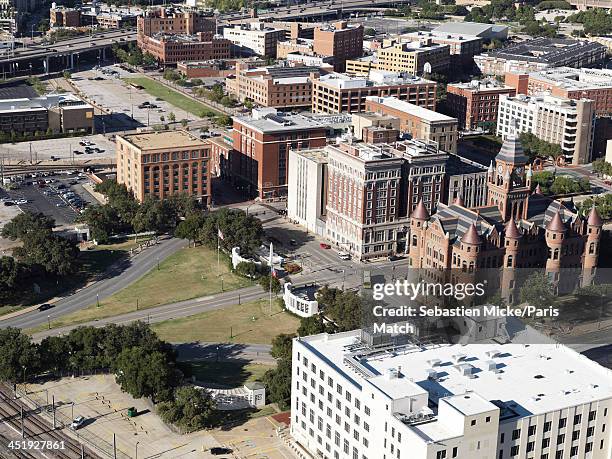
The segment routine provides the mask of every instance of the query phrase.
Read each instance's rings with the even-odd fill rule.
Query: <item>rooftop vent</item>
[[[456,363],[458,363],[464,361],[467,357],[466,355],[462,353],[460,353],[452,355],[452,360]]]
[[[496,373],[498,373],[497,362],[496,362],[492,360],[489,360],[485,362],[485,363],[487,370]]]
[[[499,356],[500,354],[501,356],[501,351],[497,349],[493,349],[493,350],[486,351],[486,355],[490,358],[494,358]]]
[[[427,360],[427,362],[430,366],[435,367],[440,366],[442,362],[441,359],[440,359],[434,358],[436,359],[431,359]]]
[[[473,377],[474,368],[471,364],[465,363],[462,364],[454,365],[454,367],[460,374],[464,376]]]

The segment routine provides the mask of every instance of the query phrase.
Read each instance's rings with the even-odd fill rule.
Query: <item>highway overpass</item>
[[[259,17],[287,21],[327,19],[332,18],[340,18],[349,13],[356,11],[362,11],[366,8],[388,7],[395,8],[404,5],[410,4],[409,0],[330,0],[304,3],[287,7],[280,7],[270,11],[263,11],[259,13]],[[219,20],[229,23],[238,23],[250,17],[247,13],[228,13],[219,15]]]
[[[102,32],[96,32],[91,35],[85,35],[51,43],[38,43],[22,48],[16,48],[12,50],[6,50],[0,57],[0,71],[4,78],[32,74],[48,73],[77,68],[81,60],[94,61],[101,61],[110,56],[109,51],[114,44],[123,45],[136,41],[136,29],[114,30]]]

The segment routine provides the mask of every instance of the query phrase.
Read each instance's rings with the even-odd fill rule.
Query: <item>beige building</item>
[[[430,38],[424,38],[419,41],[411,41],[405,42],[400,39],[384,40],[382,48],[378,49],[374,57],[370,56],[362,59],[347,60],[346,67],[347,74],[366,75],[372,70],[379,70],[395,72],[405,72],[415,75],[448,71],[450,63],[450,45],[435,44]]]
[[[287,108],[294,107],[310,107],[312,102],[312,79],[319,76],[318,67],[262,67],[251,69],[248,64],[236,63],[235,76],[226,78],[226,87],[229,93],[234,95],[242,101],[249,99],[260,106],[267,107]]]
[[[395,72],[389,72],[373,71],[368,78],[362,77],[353,77],[337,73],[330,73],[313,80],[312,101],[312,111],[322,113],[363,112],[365,108],[366,96],[392,96],[435,111],[436,95],[436,83],[419,77],[403,76]]]
[[[400,126],[400,120],[395,117],[383,114],[368,112],[352,113],[352,128],[354,137],[358,140],[365,140],[368,136],[368,132],[375,130],[372,128],[377,128],[394,131],[399,134]]]
[[[400,119],[400,131],[408,133],[414,138],[435,142],[441,150],[453,153],[457,152],[458,124],[458,120],[445,115],[393,97],[379,97],[374,96],[366,98],[366,103],[365,107],[367,111],[391,116]]]
[[[147,196],[162,199],[173,194],[184,193],[195,197],[208,206],[211,198],[210,144],[185,131],[179,130],[118,135],[116,139],[117,181],[126,185],[141,203]]]

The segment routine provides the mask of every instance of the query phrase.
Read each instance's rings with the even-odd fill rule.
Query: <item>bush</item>
[[[245,262],[243,261],[238,264],[235,269],[235,273],[241,276],[253,279],[257,278],[261,275],[258,267],[255,263],[251,262]]]
[[[158,411],[163,421],[180,427],[183,433],[187,433],[203,429],[211,425],[215,409],[215,403],[210,394],[207,390],[195,388],[194,386],[183,386],[175,390],[173,399],[169,401],[163,402],[158,405]]]

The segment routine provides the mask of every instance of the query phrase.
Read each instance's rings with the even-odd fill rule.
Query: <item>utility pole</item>
[[[56,420],[55,401],[55,397],[56,396],[52,395],[52,404],[53,422],[53,430],[57,429],[56,428]]]
[[[113,455],[114,459],[117,459],[117,455],[116,440],[116,436],[114,432],[113,434]]]
[[[24,418],[23,405],[24,404],[20,403],[20,414],[21,430],[21,434],[22,438],[25,438],[24,423]]]

